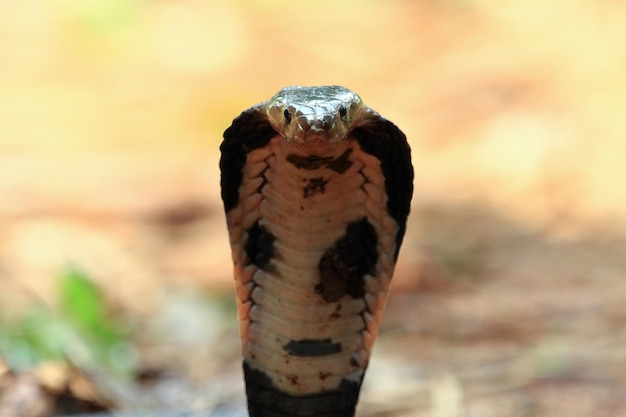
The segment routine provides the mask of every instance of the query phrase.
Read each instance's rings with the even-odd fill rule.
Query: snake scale
[[[356,93],[340,86],[296,87],[283,88],[273,97],[242,112],[225,132],[221,148],[221,190],[232,252],[248,408],[251,417],[313,416],[318,417],[352,417],[386,302],[395,265],[404,235],[413,191],[413,172],[409,147],[405,135],[392,123],[364,104]]]

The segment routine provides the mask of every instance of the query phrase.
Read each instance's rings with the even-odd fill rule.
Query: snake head
[[[355,93],[348,89],[338,86],[323,86],[309,87],[293,86],[284,88],[280,91],[266,103],[266,110],[271,126],[291,144],[302,145],[312,142],[321,141],[331,144],[337,143],[345,139],[364,107],[361,98]]]

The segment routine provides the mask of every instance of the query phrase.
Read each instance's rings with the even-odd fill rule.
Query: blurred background
[[[626,276],[626,189],[624,185],[626,145],[626,4],[618,1],[573,0],[509,2],[490,0],[318,1],[314,2],[173,0],[25,0],[0,4],[0,416],[36,417],[102,410],[210,410],[241,406],[244,402],[228,240],[219,194],[218,148],[222,132],[241,111],[270,97],[284,85],[341,84],[358,92],[366,103],[397,124],[410,139],[416,175],[412,214],[387,310],[362,394],[359,415],[374,417],[626,416]]]

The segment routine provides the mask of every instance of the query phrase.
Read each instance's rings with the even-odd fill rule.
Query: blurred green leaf
[[[104,310],[105,308],[102,294],[98,288],[82,273],[76,269],[70,268],[63,273],[60,280],[60,299],[62,312],[68,316],[72,321],[86,329],[93,329],[102,325],[106,320]]]
[[[124,372],[135,367],[135,355],[126,330],[121,322],[108,311],[105,298],[100,289],[80,270],[70,267],[61,274],[59,285],[60,312],[64,320],[71,325],[80,336],[90,352],[90,356],[99,363],[103,363],[112,370]]]
[[[137,368],[136,352],[128,331],[121,321],[108,311],[105,298],[100,290],[86,275],[76,268],[68,268],[63,270],[59,278],[59,308],[55,309],[41,304],[33,304],[19,317],[10,319],[0,315],[0,352],[14,369],[29,369],[46,360],[69,360],[80,367],[102,368],[117,374],[130,374]]]
[[[7,359],[13,368],[20,369],[30,368],[42,361],[63,359],[68,342],[72,337],[71,329],[67,326],[48,310],[40,305],[33,305],[24,314],[15,321],[2,320],[0,327],[0,350]]]

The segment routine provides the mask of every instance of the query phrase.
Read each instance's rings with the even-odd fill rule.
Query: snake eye
[[[283,113],[285,122],[286,124],[290,124],[290,123],[292,119],[292,115],[289,109],[285,109]]]
[[[347,114],[347,110],[343,105],[341,106],[340,106],[338,111],[340,116],[341,120],[345,121],[346,119]]]

